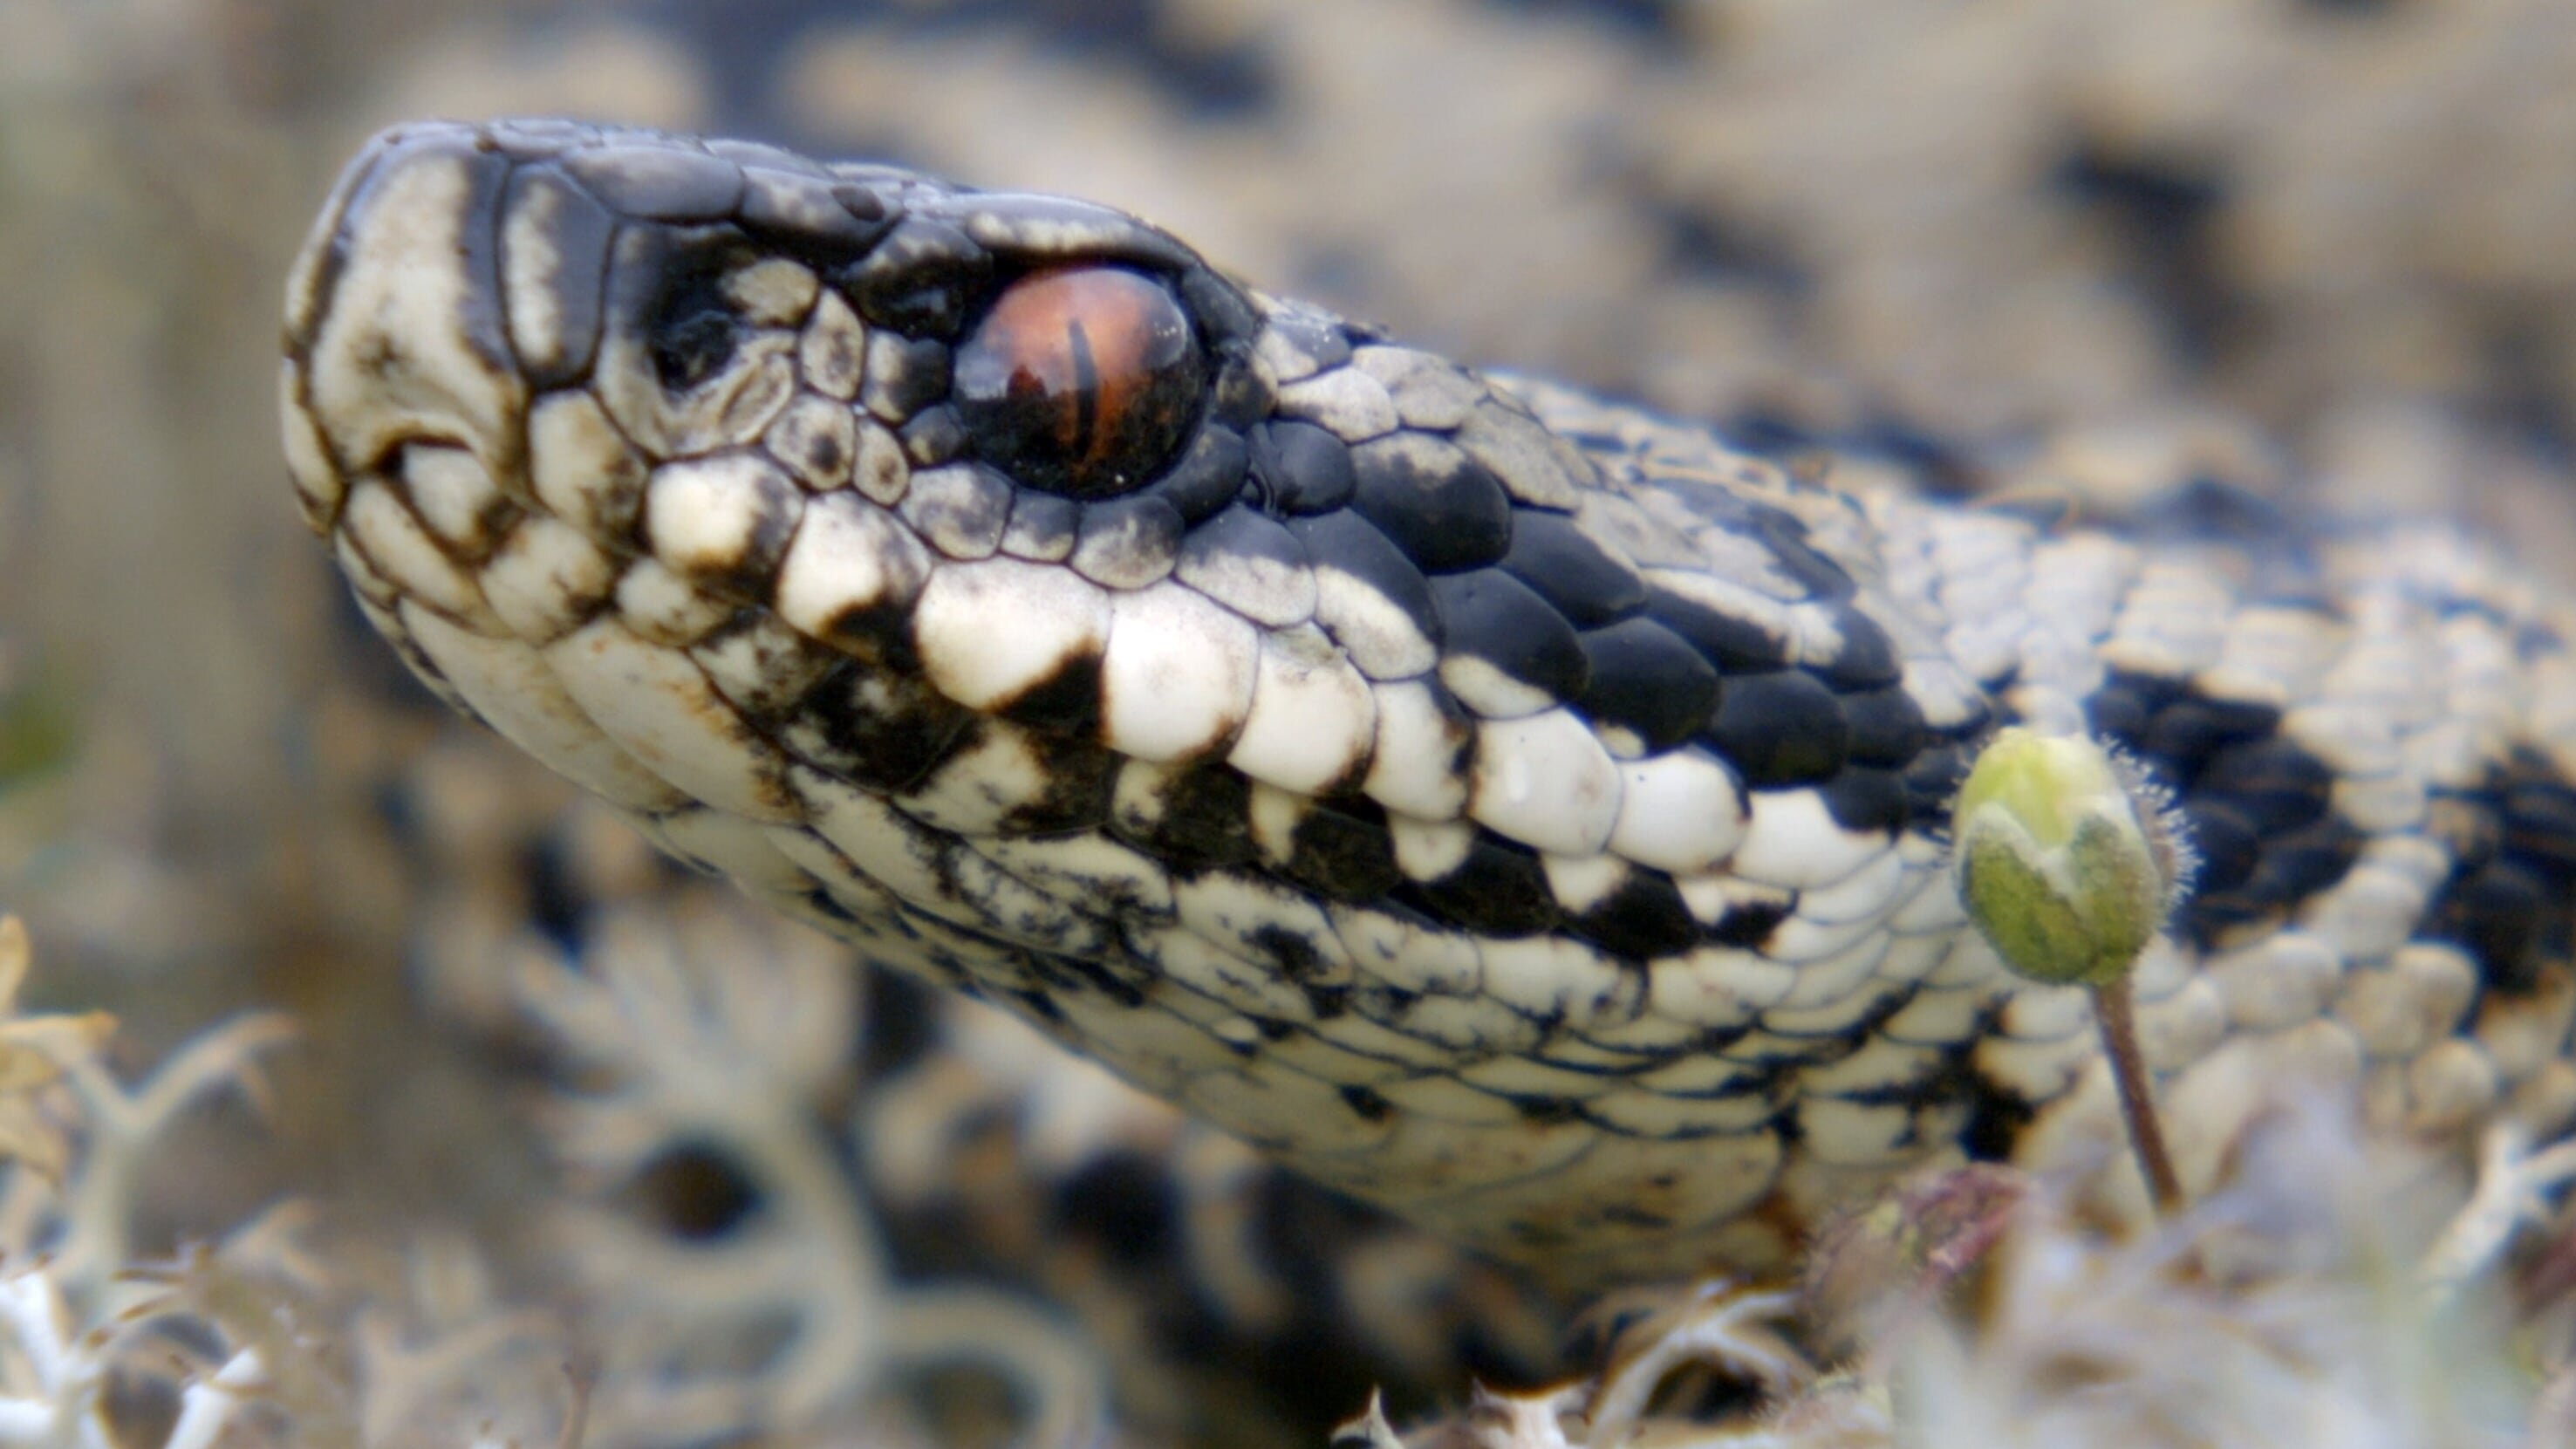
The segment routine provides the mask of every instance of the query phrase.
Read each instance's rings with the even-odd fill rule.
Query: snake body
[[[1787,1259],[1818,1220],[1922,1164],[2061,1151],[2110,1119],[2086,996],[2014,979],[1964,919],[1945,866],[1948,799],[1979,741],[2005,722],[2110,736],[2174,793],[2203,861],[2192,897],[2139,969],[2138,1016],[2187,1170],[2206,1179],[2269,1082],[2315,1079],[2349,1088],[2375,1126],[2446,1143],[2506,1111],[2553,1130],[2576,1111],[2570,887],[2576,880],[2576,614],[2492,550],[2444,526],[2274,527],[2212,505],[2145,526],[2087,528],[1792,472],[1695,428],[1534,380],[1477,373],[1310,306],[1243,287],[1149,224],[1078,200],[973,191],[884,165],[821,164],[769,146],[549,122],[397,127],[351,164],[289,277],[282,396],[289,471],[368,617],[432,689],[625,812],[659,844],[894,967],[991,1001],[1323,1183],[1572,1283]]]

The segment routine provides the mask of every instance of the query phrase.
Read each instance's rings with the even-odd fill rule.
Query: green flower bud
[[[2000,731],[1978,757],[1953,809],[1954,859],[1958,891],[1970,917],[2008,965],[2023,976],[2054,984],[2101,985],[2124,976],[2161,927],[2176,898],[2184,860],[2163,794],[2102,745],[2084,737],[2044,737],[2019,727]]]

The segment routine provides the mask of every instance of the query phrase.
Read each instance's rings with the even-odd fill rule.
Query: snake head
[[[407,125],[382,134],[348,167],[289,277],[282,400],[290,468],[309,522],[332,541],[365,609],[430,684],[564,768],[574,713],[528,705],[524,648],[547,650],[604,619],[698,650],[758,613],[788,632],[742,648],[770,658],[814,644],[877,668],[880,758],[844,764],[879,789],[918,784],[960,729],[950,707],[1100,741],[1123,756],[1166,765],[1220,757],[1254,779],[1307,795],[1374,787],[1401,809],[1450,819],[1468,802],[1466,711],[1406,696],[1404,736],[1385,739],[1378,686],[1443,670],[1483,713],[1525,716],[1594,682],[1577,628],[1644,600],[1636,571],[1564,517],[1599,479],[1587,457],[1480,376],[1319,311],[1239,288],[1162,230],[1112,209],[1063,197],[971,191],[887,165],[818,163],[766,146],[552,122]],[[1603,677],[1596,711],[1627,738],[1665,745],[1706,721],[1708,673],[1674,691]],[[1511,807],[1552,842],[1597,850],[1614,820],[1607,756],[1518,778],[1575,780],[1589,800],[1569,832],[1559,789]],[[575,777],[652,811],[672,802],[587,742]],[[763,698],[725,701],[766,734],[809,677],[772,670]],[[632,736],[621,743],[667,781],[673,746]],[[613,737],[639,711],[584,704]],[[1625,639],[1602,659],[1633,665]]]
[[[598,740],[583,716],[606,716],[611,737],[650,707],[572,706],[528,657],[605,618],[654,619],[658,645],[706,645],[717,624],[760,611],[785,624],[757,646],[769,659],[811,643],[876,666],[880,690],[906,694],[903,725],[853,732],[904,736],[855,771],[880,786],[907,783],[933,767],[972,709],[1095,715],[1110,590],[1142,590],[1174,572],[1183,536],[1256,491],[1291,500],[1332,488],[1313,438],[1281,433],[1265,484],[1252,478],[1252,444],[1277,401],[1252,353],[1269,311],[1163,232],[1108,208],[1059,197],[969,192],[892,166],[819,164],[764,146],[536,121],[403,126],[378,135],[348,167],[291,271],[281,392],[288,461],[308,522],[331,540],[365,611],[431,686],[618,802],[660,813],[709,781],[661,739]],[[1149,730],[1125,743],[1159,756],[1236,731],[1248,707],[1254,626],[1211,622],[1213,605],[1196,620],[1238,664],[1187,740]],[[1262,563],[1218,560],[1227,537],[1284,546],[1284,533],[1215,522],[1194,570],[1239,602]],[[1186,674],[1158,656],[1128,672]],[[918,687],[925,665],[953,699]],[[1193,642],[1165,630],[1163,655]]]

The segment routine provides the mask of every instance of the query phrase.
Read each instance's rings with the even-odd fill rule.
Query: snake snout
[[[436,124],[395,129],[379,135],[348,167],[290,272],[286,310],[286,366],[280,383],[290,460],[309,521],[319,530],[332,528],[366,479],[405,484],[422,471],[438,486],[457,484],[469,470],[483,475],[483,491],[517,471],[527,389],[511,344],[502,291],[501,218],[511,166],[467,127]]]

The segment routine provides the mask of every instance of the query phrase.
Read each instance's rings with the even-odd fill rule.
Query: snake
[[[2135,969],[2135,1019],[2185,1175],[2204,1185],[2280,1083],[2324,1083],[2377,1130],[2447,1147],[2508,1116],[2552,1133],[2576,1116],[2576,662],[2568,598],[2495,545],[2443,520],[2301,517],[2213,483],[2128,512],[1958,499],[1867,468],[1817,467],[1535,376],[1478,370],[1225,273],[1171,234],[1112,207],[732,141],[551,120],[398,125],[367,143],[328,198],[287,278],[280,390],[287,471],[362,612],[429,689],[611,805],[662,849],[900,972],[999,1005],[1304,1177],[1574,1286],[1792,1262],[1821,1222],[1927,1167],[2079,1156],[2116,1118],[2087,993],[2012,975],[1963,911],[1948,863],[1951,799],[1981,744],[2004,725],[2108,739],[2170,796],[2199,861],[2190,893]]]

